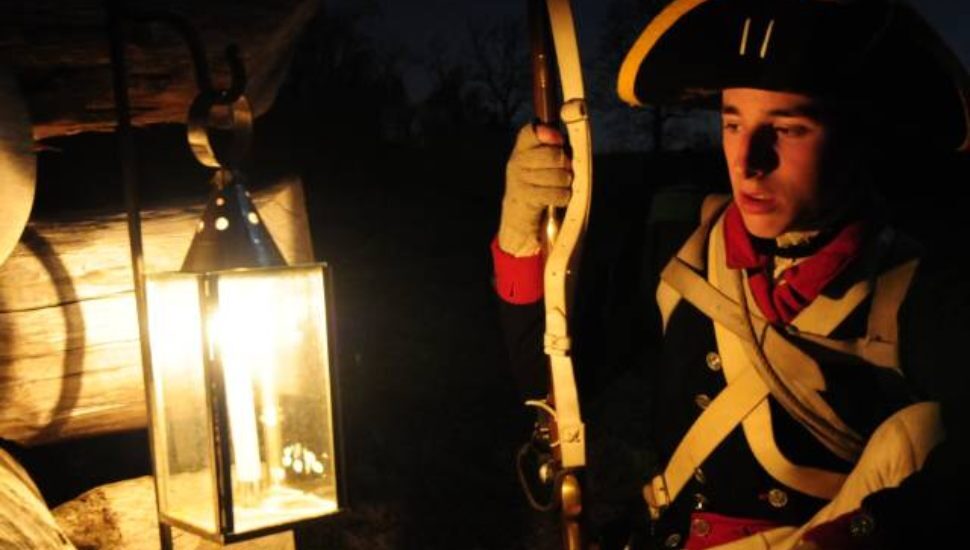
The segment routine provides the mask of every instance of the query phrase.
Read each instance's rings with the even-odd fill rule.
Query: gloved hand
[[[529,124],[520,130],[506,168],[506,186],[498,235],[498,244],[503,251],[517,257],[532,256],[540,252],[543,214],[549,206],[565,207],[571,196],[570,186],[572,181],[571,165],[563,147],[564,139],[558,131],[547,126]]]

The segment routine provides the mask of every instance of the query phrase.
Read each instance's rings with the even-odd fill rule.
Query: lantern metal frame
[[[199,305],[204,309],[219,301],[216,293],[206,293],[201,286],[217,281],[220,273],[281,270],[312,267],[321,269],[325,307],[329,405],[337,510],[331,514],[292,521],[236,533],[233,501],[228,404],[220,397],[227,394],[218,353],[214,359],[203,353],[207,421],[210,457],[215,488],[216,533],[208,532],[162,512],[155,456],[156,419],[155,384],[149,334],[147,290],[138,193],[137,158],[132,131],[127,65],[125,61],[125,21],[136,23],[164,23],[176,30],[186,42],[192,57],[199,94],[189,113],[188,136],[191,149],[201,163],[210,167],[225,165],[225,155],[236,163],[249,143],[247,133],[222,151],[214,149],[208,140],[207,130],[199,119],[208,113],[203,107],[216,104],[233,106],[244,100],[245,73],[235,45],[226,49],[226,59],[233,77],[228,90],[215,90],[212,85],[204,49],[197,34],[183,17],[167,12],[137,12],[122,0],[106,0],[107,20],[117,122],[117,142],[128,227],[146,402],[148,410],[148,430],[161,550],[173,549],[172,526],[221,544],[237,542],[320,522],[340,514],[346,507],[346,482],[343,435],[341,387],[337,365],[336,320],[331,268],[324,262],[291,266],[267,265],[230,269],[194,270],[200,284],[199,296],[213,302]],[[202,342],[209,342],[206,326],[202,323]],[[252,121],[248,111],[244,116],[246,124]]]
[[[207,434],[215,437],[207,445],[207,450],[215,453],[208,458],[213,466],[214,487],[214,508],[219,514],[216,533],[206,531],[163,512],[158,508],[159,518],[168,524],[221,544],[226,544],[256,538],[277,532],[298,528],[331,518],[345,509],[346,497],[337,498],[337,511],[325,516],[289,521],[281,525],[258,528],[235,534],[236,523],[234,513],[231,471],[232,455],[228,403],[221,397],[226,395],[226,384],[224,380],[220,353],[211,358],[208,353],[203,353],[203,369],[205,380],[207,425],[211,427]],[[200,318],[206,318],[203,312],[217,309],[219,299],[217,285],[219,277],[225,275],[266,273],[274,271],[284,272],[291,269],[319,269],[322,277],[327,326],[326,336],[331,420],[335,471],[334,483],[338,497],[346,490],[346,485],[339,370],[334,359],[337,353],[334,295],[331,270],[325,262],[318,263],[211,271],[199,273],[170,272],[151,275],[153,279],[179,275],[195,277],[199,287],[199,296],[204,297],[205,303],[200,303]],[[203,322],[201,339],[203,343],[210,341],[207,324]],[[155,481],[158,492],[158,476]]]

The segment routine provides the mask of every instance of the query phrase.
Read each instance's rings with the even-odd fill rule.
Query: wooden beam
[[[0,437],[28,445],[144,427],[146,418],[125,216],[102,214],[30,223],[17,247],[0,269]],[[285,258],[291,263],[314,261],[302,187],[295,179],[252,194],[257,206]],[[195,202],[142,211],[147,273],[179,270],[204,205],[204,197]]]
[[[58,525],[45,503],[43,498],[24,468],[4,450],[0,449],[0,540],[5,548],[43,548],[55,550],[68,550],[75,549]]]
[[[87,131],[110,131],[115,126],[104,0],[32,0],[28,2],[5,2],[0,5],[0,66],[11,68],[21,84],[34,125],[35,140]],[[250,80],[246,92],[257,116],[269,109],[284,78],[296,41],[319,7],[319,0],[205,0],[145,0],[131,3],[141,10],[167,10],[183,14],[199,33],[218,84],[227,85],[228,71],[223,59],[224,48],[232,43],[239,44]],[[160,25],[132,25],[126,57],[130,65],[130,91],[134,125],[184,122],[189,105],[196,94],[193,69],[188,51],[180,36]]]
[[[76,498],[60,505],[52,511],[58,524],[77,548],[107,550],[155,550],[159,548],[157,518],[154,487],[151,477],[146,476],[99,486],[90,490]],[[293,533],[289,531],[224,546],[220,546],[178,529],[173,529],[173,543],[175,550],[216,550],[222,548],[229,550],[293,550],[295,546]]]

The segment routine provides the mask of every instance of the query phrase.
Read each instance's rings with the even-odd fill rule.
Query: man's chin
[[[789,224],[784,220],[772,215],[742,215],[745,227],[749,234],[757,238],[773,240],[785,232]]]

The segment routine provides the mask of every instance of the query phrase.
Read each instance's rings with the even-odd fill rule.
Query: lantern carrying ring
[[[189,110],[187,129],[188,142],[195,157],[203,165],[214,168],[235,168],[247,152],[252,138],[252,125],[253,113],[249,102],[244,95],[239,95],[234,99],[210,90],[201,92],[193,101]]]
[[[215,89],[210,74],[208,60],[199,35],[184,17],[171,12],[152,10],[141,11],[133,9],[117,0],[109,0],[110,12],[117,17],[124,17],[134,22],[143,24],[164,23],[174,30],[184,39],[192,60],[196,85],[199,92],[189,109],[187,137],[194,156],[205,166],[215,168],[235,168],[248,150],[252,134],[252,108],[243,95],[247,82],[247,77],[238,47],[234,44],[227,46],[224,56],[230,75],[229,87],[224,90]],[[122,40],[119,31],[117,39]]]
[[[228,90],[215,90],[209,75],[205,56],[199,54],[200,48],[190,47],[196,70],[196,81],[199,93],[190,106],[187,125],[187,136],[191,150],[201,164],[214,168],[236,168],[251,144],[253,115],[250,103],[243,94],[246,84],[246,74],[237,46],[231,45],[226,48],[225,57],[230,70],[231,80]]]

